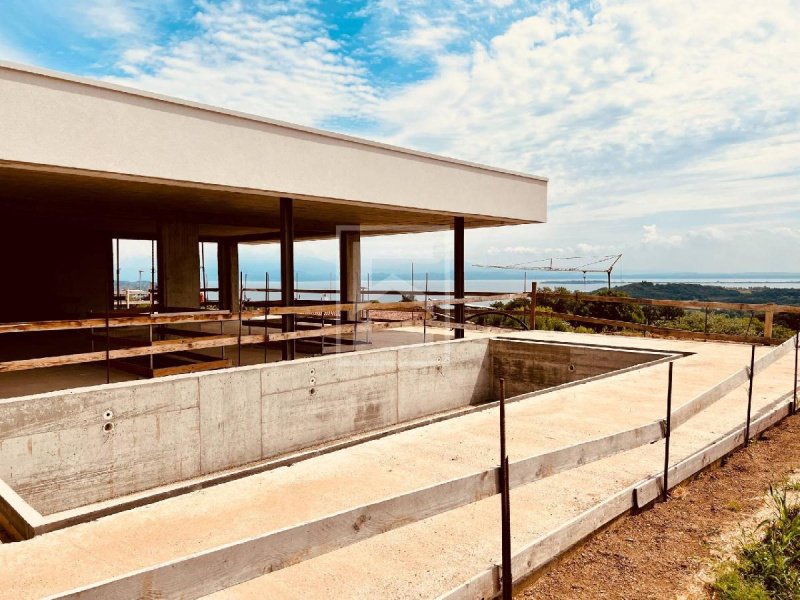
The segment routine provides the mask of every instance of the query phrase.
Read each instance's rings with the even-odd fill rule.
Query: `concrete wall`
[[[0,401],[0,477],[44,515],[249,463],[341,437],[386,426],[440,411],[490,400],[487,339],[432,344],[316,358],[145,381],[115,384]]]
[[[39,220],[33,228],[25,228],[7,218],[0,226],[0,256],[4,257],[2,278],[5,282],[13,286],[0,292],[0,322],[69,318],[85,316],[91,311],[104,311],[112,273],[112,246],[108,236],[75,227],[55,227]]]
[[[490,350],[494,389],[494,394],[498,395],[498,379],[505,378],[506,396],[510,397],[580,380],[651,361],[658,358],[651,353],[596,347],[575,345],[513,341],[497,339],[491,342]]]
[[[546,180],[484,167],[240,114],[31,68],[0,64],[0,97],[3,103],[0,113],[0,160],[117,173],[136,176],[263,190],[278,195],[316,197],[413,208],[464,215],[478,215],[539,223],[546,220]]]
[[[30,396],[0,401],[0,478],[42,514],[49,514],[258,461],[313,445],[493,399],[492,383],[505,376],[509,397],[647,362],[655,357],[650,353],[578,346],[499,340],[485,338],[435,343],[307,359]]]

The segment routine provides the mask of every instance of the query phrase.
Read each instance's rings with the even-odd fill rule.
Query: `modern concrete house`
[[[0,253],[10,258],[1,276],[11,293],[0,294],[0,322],[80,317],[105,310],[108,283],[112,277],[112,238],[157,239],[161,307],[199,308],[200,293],[198,241],[218,241],[221,307],[231,309],[237,296],[237,242],[274,241],[281,244],[285,301],[290,303],[294,284],[293,241],[339,237],[341,241],[343,299],[352,301],[359,260],[359,229],[370,235],[454,229],[457,257],[463,257],[463,229],[546,221],[546,179],[446,158],[25,66],[0,62],[0,210],[3,217]],[[463,278],[463,261],[457,261],[455,272]]]
[[[25,67],[0,63],[0,282],[0,600],[143,598],[434,598],[456,600],[496,597],[611,521],[642,508],[797,409],[797,340],[770,349],[710,341],[479,328],[464,338],[466,301],[464,281],[464,229],[545,221],[547,180]],[[433,339],[428,300],[360,305],[360,236],[452,229],[454,290],[439,294],[453,307]],[[339,238],[340,302],[295,301],[294,241]],[[159,297],[138,313],[115,305],[114,239],[151,240]],[[309,337],[350,335],[355,349],[362,316],[391,307],[396,313],[422,312],[422,329],[400,316],[392,341],[357,352],[318,357],[297,348]],[[281,260],[280,299],[243,306],[238,263],[239,243],[279,243]],[[203,242],[218,245],[219,299],[211,308],[200,299]],[[536,285],[529,293],[482,296],[486,299],[531,298],[527,323],[536,324]],[[129,370],[110,378],[111,364],[130,359]],[[153,358],[169,355],[184,362],[158,365]],[[242,361],[243,345],[257,360]],[[224,352],[238,347],[236,363]],[[392,329],[376,319],[369,327]]]

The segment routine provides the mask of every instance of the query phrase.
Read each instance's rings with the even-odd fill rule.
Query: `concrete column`
[[[340,297],[342,303],[353,303],[360,299],[361,275],[360,229],[356,226],[347,226],[339,230],[339,255],[340,277]],[[355,320],[355,311],[342,311],[342,319]]]
[[[162,307],[200,308],[200,281],[199,228],[197,224],[177,222],[162,223],[159,228],[158,258],[159,292]]]
[[[464,263],[465,259],[464,246],[464,217],[454,217],[454,297],[457,299],[463,299],[465,295],[465,280]],[[465,324],[465,308],[464,304],[457,304],[454,309],[454,319],[456,323]],[[454,335],[455,339],[460,339],[464,337],[464,329],[454,329]]]
[[[280,198],[280,247],[281,269],[281,297],[283,306],[293,306],[295,293],[294,252],[294,235],[293,202],[292,198]],[[290,340],[282,342],[282,360],[293,360],[295,356],[295,340]],[[282,332],[295,332],[295,315],[282,315]]]
[[[227,310],[238,310],[239,294],[239,270],[238,243],[234,241],[224,240],[220,240],[217,245],[218,265],[218,276],[219,298],[220,309]]]

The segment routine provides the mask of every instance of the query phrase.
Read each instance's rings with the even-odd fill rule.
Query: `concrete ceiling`
[[[4,221],[15,227],[34,227],[46,222],[101,230],[120,237],[155,237],[158,222],[174,220],[200,223],[201,237],[208,239],[225,238],[266,241],[278,239],[279,197],[262,192],[178,182],[143,181],[128,177],[62,170],[56,171],[0,163],[0,209]],[[365,236],[447,229],[451,227],[453,216],[438,212],[305,198],[295,198],[295,231],[297,239],[322,239],[336,236],[338,226],[359,224]],[[464,225],[470,228],[509,224],[509,220],[467,216]]]

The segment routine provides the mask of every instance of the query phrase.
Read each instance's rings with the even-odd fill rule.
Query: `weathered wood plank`
[[[577,299],[580,301],[627,304],[674,307],[694,309],[708,309],[763,312],[770,311],[781,313],[800,313],[800,306],[768,304],[735,303],[704,301],[686,301],[653,299],[585,294],[577,293]],[[576,299],[576,294],[565,294],[554,292],[546,292],[538,291],[538,297],[571,300]]]
[[[634,507],[641,508],[656,498],[661,492],[661,476],[657,475],[624,489],[564,524],[557,529],[535,540],[512,557],[512,571],[515,584],[527,577],[614,519],[624,514]],[[743,442],[743,430],[739,426],[728,435],[670,468],[670,482],[676,485],[732,451]],[[439,596],[437,600],[482,600],[496,596],[501,589],[498,577],[498,565],[493,565],[459,586]],[[788,414],[787,394],[763,409],[751,426],[751,431],[756,434],[769,428]]]
[[[669,480],[670,488],[674,487],[716,461],[730,453],[744,443],[744,423],[731,430],[716,442],[706,447],[669,468]],[[750,431],[752,436],[757,435],[788,415],[790,394],[786,393],[759,411],[751,423]],[[661,495],[663,488],[663,473],[637,485],[636,501],[638,509],[645,506]]]
[[[109,350],[108,356],[111,360],[193,350],[214,348],[244,344],[263,344],[265,335],[247,335],[239,336],[223,334],[225,335],[211,335],[200,338],[186,338],[154,341],[151,345]],[[102,361],[106,359],[106,351],[96,351],[94,352],[39,358],[0,362],[0,372],[8,372]],[[288,333],[267,334],[267,342],[319,337],[327,337],[354,332],[357,328],[353,325],[342,325]],[[370,327],[374,329],[388,329],[416,325],[421,321],[413,320],[373,323],[366,322],[358,327]]]
[[[724,334],[703,333],[671,328],[666,328],[631,322],[606,319],[566,313],[549,312],[544,315],[564,320],[617,327],[666,335],[684,339],[691,339],[703,341],[728,341],[748,343],[767,344],[778,343],[770,339],[759,336],[744,336]]]
[[[708,408],[725,396],[733,391],[748,380],[747,371],[743,368],[719,383],[679,407],[673,411],[671,421],[671,427],[676,428],[704,410]]]
[[[197,598],[390,530],[490,496],[497,493],[497,468],[341,512],[321,519],[224,546],[133,573],[113,580],[51,597],[66,599],[90,599],[151,597],[168,598]]]
[[[277,531],[132,573],[119,578],[54,597],[65,598],[97,599],[111,597],[136,597],[148,594],[162,598],[197,598],[367,538],[489,497],[499,492],[499,468],[487,470],[335,514],[315,521]],[[614,434],[519,461],[511,464],[511,486],[515,487],[546,477],[563,470],[592,462],[651,441],[654,435],[661,437],[662,428],[659,423],[652,423],[638,428]]]

